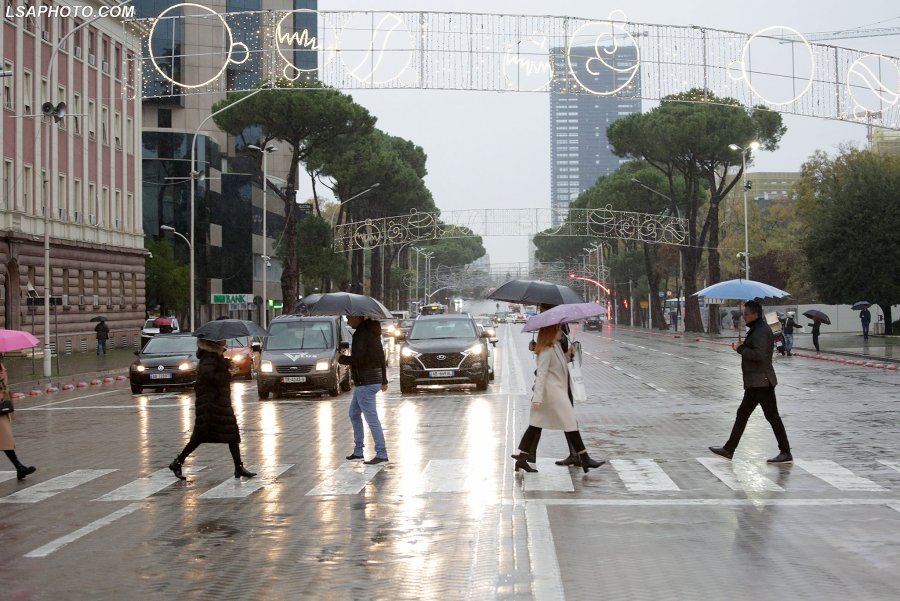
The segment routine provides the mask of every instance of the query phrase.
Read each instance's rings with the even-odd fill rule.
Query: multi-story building
[[[188,89],[174,84],[172,80],[194,85],[222,68],[221,22],[216,19],[183,18],[187,9],[181,6],[166,13],[170,25],[153,36],[152,49],[167,77],[145,64],[145,91],[143,105],[143,224],[146,237],[171,239],[176,258],[188,265],[190,249],[178,238],[159,229],[166,224],[190,239],[190,185],[196,185],[194,230],[196,321],[198,325],[221,314],[259,321],[261,307],[238,303],[212,304],[212,294],[242,295],[248,299],[281,301],[281,267],[273,247],[284,226],[284,202],[272,190],[272,185],[283,188],[290,161],[289,149],[276,141],[272,144],[280,149],[267,158],[269,189],[266,200],[266,233],[262,233],[263,197],[260,181],[260,154],[247,146],[261,146],[258,129],[250,128],[237,137],[224,134],[210,118],[213,104],[227,97],[224,91]],[[316,36],[316,0],[214,0],[203,5],[209,12],[224,15],[235,39],[248,46],[248,60],[229,64],[221,73],[225,86],[217,79],[213,87],[248,91],[271,77],[264,64],[264,53],[258,52],[272,43],[266,36],[266,14],[258,11],[297,11],[289,18],[295,31],[307,30],[310,37]],[[173,0],[137,0],[138,17],[152,18],[180,3]],[[304,70],[302,77],[314,77],[318,59],[315,51],[294,51],[294,65]],[[191,182],[191,146],[196,133],[196,169],[201,175]],[[154,307],[156,300],[148,297],[148,305]],[[266,291],[262,289],[265,269]]]
[[[634,46],[619,46],[611,63],[616,69],[589,67],[596,52],[595,47],[571,47],[568,61],[565,48],[553,48],[550,54],[553,71],[550,88],[551,204],[553,210],[552,225],[557,226],[565,220],[565,210],[579,194],[596,183],[597,179],[616,170],[625,161],[611,152],[606,132],[608,126],[618,119],[641,111],[640,78],[633,75],[638,52]]]
[[[91,22],[58,12],[16,14],[17,3],[8,3],[0,22],[2,106],[0,125],[2,144],[2,189],[0,193],[0,319],[4,328],[44,331],[43,296],[48,286],[52,304],[50,345],[65,353],[93,348],[95,336],[91,316],[107,315],[113,346],[138,344],[144,309],[144,251],[140,189],[141,76],[136,67],[140,49],[122,18],[100,18]],[[91,5],[94,11],[117,3],[78,1],[79,6]],[[49,237],[49,273],[45,267],[44,234]],[[72,7],[77,3],[55,0],[52,7]],[[22,3],[23,8],[34,7],[36,3]]]
[[[885,154],[888,153],[896,154],[900,153],[900,131],[878,128],[873,130],[871,145],[873,152]]]

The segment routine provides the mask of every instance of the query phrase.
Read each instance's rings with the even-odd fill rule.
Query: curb
[[[897,365],[892,363],[876,363],[872,361],[856,360],[856,359],[819,354],[815,355],[804,353],[799,353],[795,351],[792,355],[805,358],[821,360],[834,362],[852,366],[861,366],[890,371],[897,371]]]

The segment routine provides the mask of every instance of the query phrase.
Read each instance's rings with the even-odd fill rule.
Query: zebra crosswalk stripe
[[[537,473],[525,473],[523,479],[523,489],[527,491],[558,492],[574,492],[574,486],[571,475],[570,470],[556,466],[553,459],[539,459],[536,464],[538,471]]]
[[[36,503],[91,481],[100,477],[116,471],[115,469],[81,469],[41,482],[23,490],[18,491],[0,499],[0,503]]]
[[[735,491],[760,492],[765,491],[783,491],[783,488],[763,475],[754,464],[745,461],[737,460],[730,461],[724,458],[713,458],[705,457],[696,459],[722,482],[731,489]]]
[[[14,471],[0,471],[0,482],[7,481],[5,480],[10,480],[16,477],[16,472]]]
[[[342,495],[355,495],[373,478],[383,469],[384,464],[366,465],[358,462],[345,464],[335,470],[330,471],[324,480],[314,488],[307,492],[305,496]]]
[[[270,484],[281,474],[292,468],[293,464],[266,466],[248,466],[248,470],[257,472],[257,476],[249,479],[237,478],[230,478],[206,492],[201,494],[199,498],[204,499],[243,498]]]
[[[612,459],[610,463],[627,489],[631,492],[660,491],[676,491],[681,490],[675,483],[653,459]]]
[[[826,482],[836,488],[843,491],[888,491],[885,488],[868,479],[856,475],[848,469],[830,460],[819,460],[795,459],[794,464],[816,477]]]
[[[95,501],[136,501],[143,500],[179,481],[169,469],[165,468],[154,472],[143,478],[137,479],[94,500]],[[201,471],[206,467],[184,468],[184,474],[189,476]]]

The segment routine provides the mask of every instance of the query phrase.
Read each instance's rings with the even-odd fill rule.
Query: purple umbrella
[[[578,303],[576,304],[565,304],[554,307],[532,317],[528,320],[522,330],[524,332],[529,332],[538,330],[544,327],[567,323],[593,316],[600,315],[604,315],[608,312],[603,306],[593,303]]]

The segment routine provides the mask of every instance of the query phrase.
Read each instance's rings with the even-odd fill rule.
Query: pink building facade
[[[145,258],[141,201],[141,128],[139,39],[122,19],[101,18],[59,41],[85,20],[51,13],[22,17],[15,15],[15,8],[32,4],[33,0],[6,1],[0,29],[2,101],[0,128],[2,151],[0,206],[0,327],[33,331],[40,337],[43,330],[43,308],[29,305],[29,293],[43,298],[46,285],[62,304],[53,308],[51,345],[65,353],[94,349],[93,315],[103,314],[109,318],[112,347],[137,346],[145,312],[144,275]],[[42,116],[42,105],[47,102],[56,107],[65,102],[67,116],[57,121]],[[45,273],[44,234],[50,230],[50,273]],[[74,6],[74,2],[42,0],[45,7]],[[114,2],[78,2],[82,6],[113,6]],[[54,70],[47,69],[53,53],[58,46]]]

